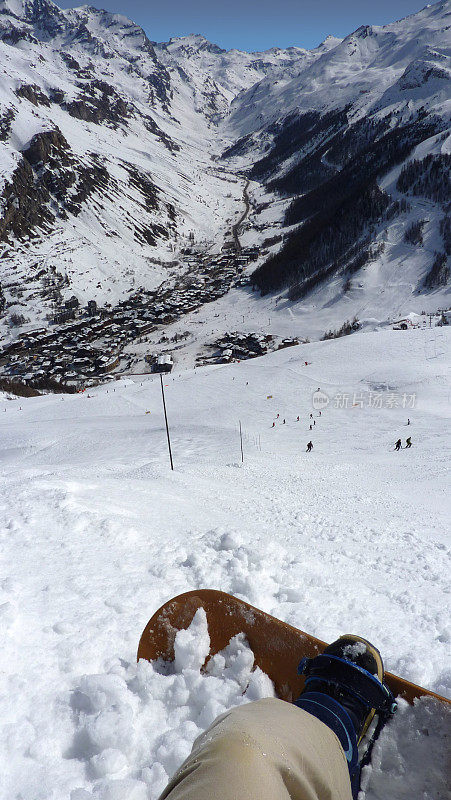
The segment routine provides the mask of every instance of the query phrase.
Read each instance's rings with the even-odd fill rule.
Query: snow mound
[[[372,764],[364,769],[362,780],[362,795],[369,800],[380,800],[387,798],[394,800],[402,800],[415,797],[424,800],[438,800],[449,797],[449,786],[447,782],[446,768],[451,718],[450,708],[440,704],[432,698],[423,697],[416,701],[413,708],[400,699],[398,710],[392,721],[384,728],[373,750]]]
[[[233,706],[274,695],[273,683],[258,667],[254,670],[254,657],[243,634],[234,637],[226,648],[209,660],[205,670],[203,665],[208,656],[210,642],[205,611],[199,608],[189,628],[176,634],[174,663],[140,661],[136,666],[114,658],[106,674],[82,676],[71,698],[74,724],[73,742],[65,757],[85,762],[86,784],[70,792],[71,800],[82,800],[93,796],[102,800],[156,800],[172,775],[189,754],[194,741],[218,716]]]

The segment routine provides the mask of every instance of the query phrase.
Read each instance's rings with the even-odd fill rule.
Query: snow
[[[349,101],[354,107],[349,115],[354,120],[364,114],[368,116],[388,104],[385,92],[394,93],[399,79],[397,101],[405,100],[402,90],[402,77],[405,70],[417,72],[416,61],[430,58],[430,66],[435,65],[443,71],[443,65],[449,62],[450,46],[449,29],[446,24],[449,2],[444,0],[402,20],[383,26],[364,26],[341,40],[327,41],[317,49],[309,52],[309,58],[300,72],[289,80],[274,81],[269,76],[238,97],[232,105],[231,114],[223,123],[227,129],[233,128],[238,136],[261,128],[263,119],[266,126],[273,120],[299,111],[343,108]],[[442,78],[432,77],[427,94],[419,92],[418,101],[410,104],[409,113],[415,105],[419,107],[427,96],[429,103],[440,112],[443,104],[449,108],[449,96]]]
[[[429,349],[429,330],[362,332],[337,340],[302,345],[238,364],[174,372],[164,380],[175,470],[169,469],[159,377],[144,376],[114,381],[83,394],[10,399],[3,395],[0,405],[0,535],[3,560],[0,599],[2,689],[0,696],[0,756],[3,766],[2,798],[156,800],[170,776],[189,753],[192,742],[218,714],[236,704],[273,694],[264,674],[252,671],[253,657],[241,636],[200,671],[209,647],[204,614],[199,610],[189,631],[178,635],[175,664],[136,662],[136,647],[147,620],[164,601],[183,591],[203,587],[225,590],[328,642],[349,630],[373,641],[382,653],[387,669],[444,695],[451,696],[449,593],[450,509],[447,476],[446,428],[449,423],[449,329],[443,327],[443,348]],[[423,700],[413,709],[404,705],[377,745],[366,792],[366,800],[444,797],[445,734],[450,715]],[[311,404],[318,387],[330,398],[320,417]],[[412,435],[413,448],[393,453],[395,439]],[[238,419],[244,431],[244,465],[240,460]],[[288,422],[271,427],[278,412]],[[312,454],[304,451],[310,437],[315,445]],[[310,412],[317,424],[309,432]]]
[[[41,276],[52,266],[68,278],[67,297],[74,293],[83,305],[93,298],[101,305],[114,305],[141,287],[152,291],[166,280],[176,280],[189,268],[184,251],[191,233],[205,253],[219,251],[233,224],[243,212],[243,170],[263,155],[273,140],[272,122],[314,109],[323,113],[348,104],[349,125],[364,116],[373,120],[392,112],[400,124],[408,122],[422,107],[448,125],[450,108],[446,79],[450,55],[447,2],[440,2],[389,26],[363,27],[343,39],[330,36],[314,50],[272,48],[260,54],[221,50],[198,34],[171,39],[169,43],[150,43],[143,30],[126,17],[86,6],[63,10],[49,1],[40,7],[48,32],[37,31],[32,16],[33,8],[19,0],[0,0],[1,26],[24,29],[38,41],[0,42],[0,115],[11,109],[15,112],[8,139],[0,145],[0,192],[33,134],[59,126],[80,166],[91,165],[94,153],[112,176],[107,193],[99,187],[85,202],[81,214],[54,222],[51,232],[34,231],[32,248],[28,239],[3,246],[1,280],[10,309],[24,314],[32,328],[46,324],[55,309],[43,295]],[[288,303],[284,295],[250,302],[245,292],[236,292],[230,304],[254,311],[258,317],[280,317],[280,327],[287,327],[287,315],[301,318],[306,336],[316,338],[354,315],[386,322],[389,316],[448,306],[447,289],[428,294],[423,305],[422,282],[443,242],[437,230],[444,209],[422,198],[410,198],[411,210],[382,225],[376,239],[386,250],[359,273],[348,292],[343,293],[344,280],[335,279],[311,293],[305,302]],[[56,87],[65,93],[65,103],[78,99],[88,79],[67,65],[62,56],[71,56],[92,79],[108,83],[134,109],[117,127],[75,119],[59,104],[35,105],[14,93],[22,84],[35,85],[48,97]],[[253,204],[267,208],[251,211],[241,233],[242,245],[260,247],[266,238],[282,233],[281,223],[289,201],[271,193],[254,181],[249,189]],[[148,176],[157,188],[159,208],[150,212],[144,209],[141,193],[131,185],[124,162]],[[406,226],[426,215],[423,250],[402,242]],[[155,246],[141,243],[135,235],[136,221],[164,227],[170,236],[158,235]],[[423,157],[430,152],[448,151],[450,145],[435,136],[422,143],[410,157]],[[221,154],[241,137],[251,135],[249,153],[220,161]],[[172,151],[144,125],[148,117],[181,149]],[[381,185],[396,198],[395,182],[403,164],[381,179]],[[6,315],[0,322],[2,336],[11,341],[19,330],[8,328]],[[22,308],[16,305],[16,284],[28,282]],[[167,82],[166,104],[154,89],[154,83]],[[175,221],[169,218],[168,203],[175,207]],[[217,313],[221,314],[228,301],[220,301]],[[81,36],[86,26],[92,39]],[[255,266],[267,257],[262,252]]]
[[[437,307],[446,307],[448,292],[446,288],[424,295],[416,292],[416,275],[426,272],[425,260],[431,258],[437,246],[434,227],[428,223],[424,230],[424,246],[420,248],[404,243],[404,232],[414,217],[413,213],[405,219],[398,220],[384,239],[387,250],[361,270],[351,284],[351,288],[343,295],[343,275],[312,291],[303,302],[290,302],[284,292],[262,298],[247,288],[235,288],[218,300],[182,317],[179,321],[165,327],[165,336],[169,339],[189,332],[186,339],[175,344],[159,343],[160,331],[145,336],[142,344],[130,344],[124,351],[136,360],[132,371],[145,371],[145,355],[150,352],[170,351],[177,369],[193,368],[198,356],[213,353],[205,347],[231,331],[275,335],[281,338],[292,337],[314,340],[320,339],[326,331],[338,329],[346,321],[357,317],[363,330],[376,331],[390,327],[399,320],[409,318],[428,332],[424,339],[428,355],[442,349],[443,331],[436,327],[438,320]],[[393,261],[390,254],[395,252],[398,260],[397,274],[393,275]],[[429,208],[429,214],[439,216],[437,209]],[[434,315],[430,322],[429,313]]]
[[[24,4],[22,0],[3,0],[2,6],[6,10],[10,12],[18,17],[22,17],[24,10]]]
[[[362,778],[362,787],[366,792],[366,796],[379,800],[383,798],[406,798],[419,797],[429,800],[448,797],[449,785],[446,772],[443,767],[447,760],[447,741],[449,737],[450,711],[433,700],[421,697],[412,709],[404,700],[399,702],[398,710],[391,723],[384,728],[379,739],[374,748],[371,765],[365,768]]]
[[[411,198],[411,208],[376,232],[385,249],[356,275],[345,293],[339,276],[295,304],[282,293],[261,298],[241,287],[166,326],[165,338],[187,334],[172,351],[159,330],[127,348],[137,372],[150,352],[174,359],[174,370],[164,378],[175,470],[169,469],[159,376],[129,376],[81,394],[16,399],[0,392],[0,536],[3,566],[0,579],[2,800],[155,800],[198,736],[223,710],[274,693],[268,677],[253,668],[253,655],[242,635],[204,666],[209,646],[207,619],[199,609],[189,630],[177,634],[174,664],[135,662],[139,637],[149,617],[167,598],[199,586],[225,590],[328,642],[349,630],[375,642],[389,670],[451,697],[449,595],[450,517],[446,432],[449,421],[449,328],[431,328],[426,314],[450,303],[446,288],[423,295],[417,289],[442,243],[437,229],[444,210],[424,198]],[[0,43],[0,112],[15,110],[8,139],[0,146],[0,193],[33,134],[58,126],[82,166],[96,153],[112,177],[108,191],[95,190],[78,216],[56,222],[51,232],[18,242],[2,253],[1,282],[10,303],[15,285],[53,264],[69,278],[68,296],[114,304],[140,286],[151,289],[192,267],[183,250],[193,232],[196,244],[215,254],[243,212],[243,169],[268,150],[273,135],[267,126],[292,112],[327,111],[350,102],[349,122],[393,112],[404,123],[423,106],[446,120],[449,113],[447,3],[441,2],[393,25],[360,29],[342,40],[330,36],[315,50],[273,48],[265,53],[223,52],[198,34],[151,46],[144,32],[126,17],[86,7],[64,10],[46,3],[53,33],[36,31],[21,0],[0,0],[1,21],[39,34],[37,42]],[[365,777],[366,800],[445,797],[443,764],[449,713],[425,699],[412,708],[401,702],[399,714],[382,734]],[[14,92],[23,83],[64,90],[67,102],[78,97],[81,85],[60,54],[68,54],[134,106],[133,116],[116,128],[75,120],[60,105],[35,106]],[[315,339],[357,315],[363,330],[340,340],[311,342],[240,364],[193,368],[205,346],[229,331]],[[253,246],[278,233],[288,202],[250,181],[251,210],[240,234],[242,245]],[[43,324],[50,310],[35,280],[11,309],[26,313],[30,329]],[[167,202],[176,207],[175,229],[153,247],[136,242],[135,219],[169,226]],[[124,166],[128,163],[148,176],[158,189],[159,209],[148,213]],[[440,134],[421,142],[408,158],[450,151],[450,139]],[[252,134],[250,152],[219,163],[218,156],[240,136]],[[403,241],[407,226],[425,217],[422,248]],[[174,152],[144,126],[146,114],[180,147]],[[169,84],[168,108],[150,87],[162,74]],[[380,180],[394,200],[401,164]],[[393,442],[410,434],[414,446],[394,454]],[[390,330],[401,317],[420,325],[407,331]],[[83,23],[93,40],[79,39],[77,31]],[[239,421],[243,428],[244,464],[240,457]],[[322,400],[321,417],[313,396]]]
[[[38,231],[31,251],[27,240],[9,249],[2,262],[2,284],[7,288],[30,276],[30,261],[45,270],[50,259],[71,283],[70,290],[84,303],[93,298],[101,304],[118,302],[139,286],[152,290],[170,277],[171,264],[179,274],[186,270],[181,252],[188,243],[189,234],[194,232],[196,242],[221,243],[235,215],[241,213],[243,181],[223,167],[216,167],[212,160],[230,141],[215,142],[203,111],[193,107],[192,86],[174,74],[170,114],[159,101],[150,99],[150,79],[164,71],[164,66],[146,46],[145,33],[126,18],[87,8],[61,10],[50,2],[48,15],[56,14],[65,26],[50,39],[15,47],[0,41],[0,114],[11,108],[15,111],[8,140],[0,146],[0,190],[20,159],[20,153],[36,133],[58,127],[81,165],[90,164],[93,152],[104,163],[112,179],[107,192],[97,189],[85,203],[80,215],[55,222],[52,231],[44,236]],[[123,99],[134,104],[133,114],[116,128],[75,119],[57,104],[35,106],[14,93],[21,84],[36,85],[47,96],[56,87],[65,93],[65,103],[78,98],[83,85],[74,72],[61,58],[61,53],[71,56],[96,79],[111,85]],[[148,176],[157,188],[159,208],[153,212],[144,211],[141,194],[130,185],[124,162]],[[169,238],[159,237],[155,246],[143,245],[135,236],[136,221],[171,228],[167,205],[174,204],[176,219]],[[42,324],[51,310],[41,296],[39,279],[31,282],[26,312],[33,326]],[[96,57],[89,44],[78,40],[77,31],[81,21],[87,25],[99,46],[104,44],[111,48],[107,58]],[[147,116],[178,145],[180,151],[170,152],[162,141],[143,125]],[[246,87],[264,74],[254,70],[245,83]],[[1,21],[16,24],[15,19],[5,14]],[[37,33],[26,20],[19,25]],[[2,321],[2,332],[10,338],[11,334]],[[2,1],[0,7],[6,11],[11,8]]]
[[[353,657],[357,656],[361,654],[365,653],[366,649],[365,643],[361,642],[357,642],[352,645],[348,645],[344,648],[343,653],[346,658],[353,660]]]
[[[0,191],[2,191],[6,181],[14,171],[19,161],[19,157],[11,148],[5,147],[0,150]]]

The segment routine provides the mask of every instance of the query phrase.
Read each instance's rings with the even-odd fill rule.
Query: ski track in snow
[[[192,371],[164,378],[176,470],[169,472],[158,379],[120,380],[81,395],[0,400],[2,484],[0,498],[1,573],[0,592],[1,667],[6,677],[0,700],[0,756],[4,766],[3,798],[88,800],[155,800],[199,733],[220,713],[235,704],[271,694],[272,688],[264,674],[252,672],[252,653],[239,637],[204,675],[199,670],[209,646],[204,623],[198,618],[174,666],[135,664],[138,639],[149,617],[169,596],[204,586],[227,591],[327,641],[350,630],[373,640],[383,654],[387,669],[441,693],[451,696],[449,599],[449,514],[445,478],[447,459],[444,435],[450,400],[446,349],[434,359],[425,358],[425,331],[357,333],[344,339],[302,346],[236,365]],[[446,798],[443,782],[443,736],[450,718],[426,701],[414,709],[404,706],[380,739],[367,777],[367,799]],[[336,408],[330,403],[310,433],[311,394],[319,386],[329,393],[375,390],[416,393],[417,408]],[[392,452],[394,440],[412,434],[411,451]],[[239,464],[238,418],[244,427],[245,464]],[[313,454],[304,453],[309,437],[315,442]]]

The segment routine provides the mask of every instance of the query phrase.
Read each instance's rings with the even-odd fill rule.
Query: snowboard
[[[303,688],[304,677],[297,674],[298,664],[303,656],[312,658],[322,652],[327,644],[319,639],[286,623],[239,599],[224,592],[207,589],[200,589],[182,594],[166,602],[151,618],[143,631],[139,644],[137,658],[152,661],[160,659],[171,662],[174,658],[174,640],[179,630],[188,628],[198,608],[202,607],[206,612],[210,642],[210,657],[227,647],[232,637],[240,633],[244,633],[254,654],[255,664],[273,680],[277,696],[281,699],[291,702],[299,696]],[[451,701],[431,691],[390,673],[385,673],[385,681],[394,695],[402,697],[412,706],[415,699],[424,696],[435,698],[443,704],[451,705]]]

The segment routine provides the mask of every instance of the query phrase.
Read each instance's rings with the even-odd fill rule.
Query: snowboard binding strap
[[[335,656],[323,654],[312,659],[305,657],[300,661],[298,668],[298,675],[305,675],[306,681],[306,687],[313,681],[321,681],[327,684],[336,686],[344,690],[353,696],[368,709],[374,709],[385,721],[394,714],[397,708],[397,704],[393,695],[386,685],[380,681],[368,671],[352,662]]]

